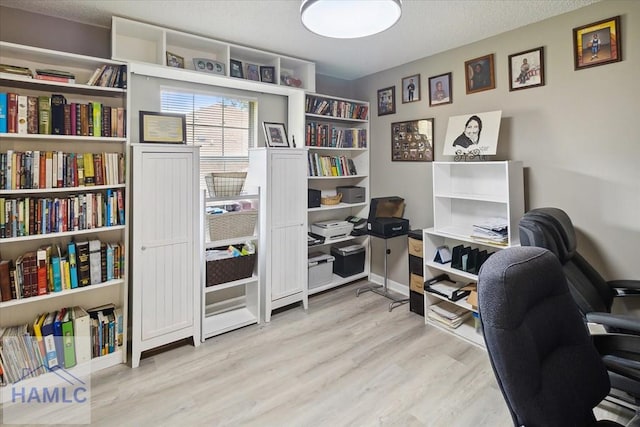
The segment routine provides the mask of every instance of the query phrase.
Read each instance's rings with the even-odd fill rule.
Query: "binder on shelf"
[[[45,346],[46,354],[46,361],[47,365],[50,370],[56,367],[60,366],[56,351],[54,333],[54,321],[58,312],[49,312],[43,323],[42,328],[42,333]]]
[[[81,364],[90,361],[92,352],[91,331],[91,323],[89,315],[82,307],[76,306],[72,308],[72,317],[75,342],[75,349],[76,363]]]
[[[72,309],[66,309],[62,321],[62,343],[63,349],[64,367],[67,369],[76,365],[76,359],[75,344],[73,322],[72,313]]]

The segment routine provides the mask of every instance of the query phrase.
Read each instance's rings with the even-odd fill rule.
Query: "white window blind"
[[[198,93],[194,93],[171,90],[161,90],[161,108],[162,112],[186,114],[186,128],[187,144],[200,144],[200,185],[204,190],[205,186],[204,176],[212,172],[233,171],[246,171],[248,166],[248,149],[254,146],[255,101]]]

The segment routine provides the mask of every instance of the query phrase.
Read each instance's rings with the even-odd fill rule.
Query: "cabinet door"
[[[140,256],[134,269],[140,271],[136,278],[141,282],[135,284],[140,291],[138,296],[141,307],[142,324],[141,339],[145,340],[153,338],[191,326],[194,321],[194,280],[193,261],[194,215],[191,208],[194,204],[194,192],[192,175],[193,165],[193,153],[181,153],[147,152],[142,155],[141,170],[136,172],[134,210],[137,220],[134,225],[138,234],[137,244]]]
[[[271,198],[269,207],[271,220],[270,252],[271,264],[271,287],[272,301],[281,298],[303,291],[306,285],[306,205],[306,153],[302,151],[288,153],[273,153],[270,166],[271,180],[270,184],[271,192]]]

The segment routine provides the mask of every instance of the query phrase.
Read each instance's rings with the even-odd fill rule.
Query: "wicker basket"
[[[220,197],[235,196],[242,193],[247,173],[245,172],[214,172],[204,177],[210,197]]]
[[[336,205],[340,203],[342,198],[342,193],[338,193],[337,195],[333,196],[329,196],[321,197],[321,204],[326,205]]]
[[[207,287],[251,277],[253,273],[256,259],[256,254],[251,254],[238,257],[229,258],[218,260],[206,261],[206,285]]]
[[[257,210],[245,210],[245,211],[222,213],[224,214],[207,214],[210,239],[213,241],[229,239],[254,235],[255,227],[258,213]]]

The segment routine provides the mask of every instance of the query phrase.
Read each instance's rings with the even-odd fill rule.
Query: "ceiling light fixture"
[[[401,13],[402,0],[302,0],[300,11],[303,25],[312,32],[325,37],[344,39],[364,37],[379,33],[391,27],[399,20]]]

